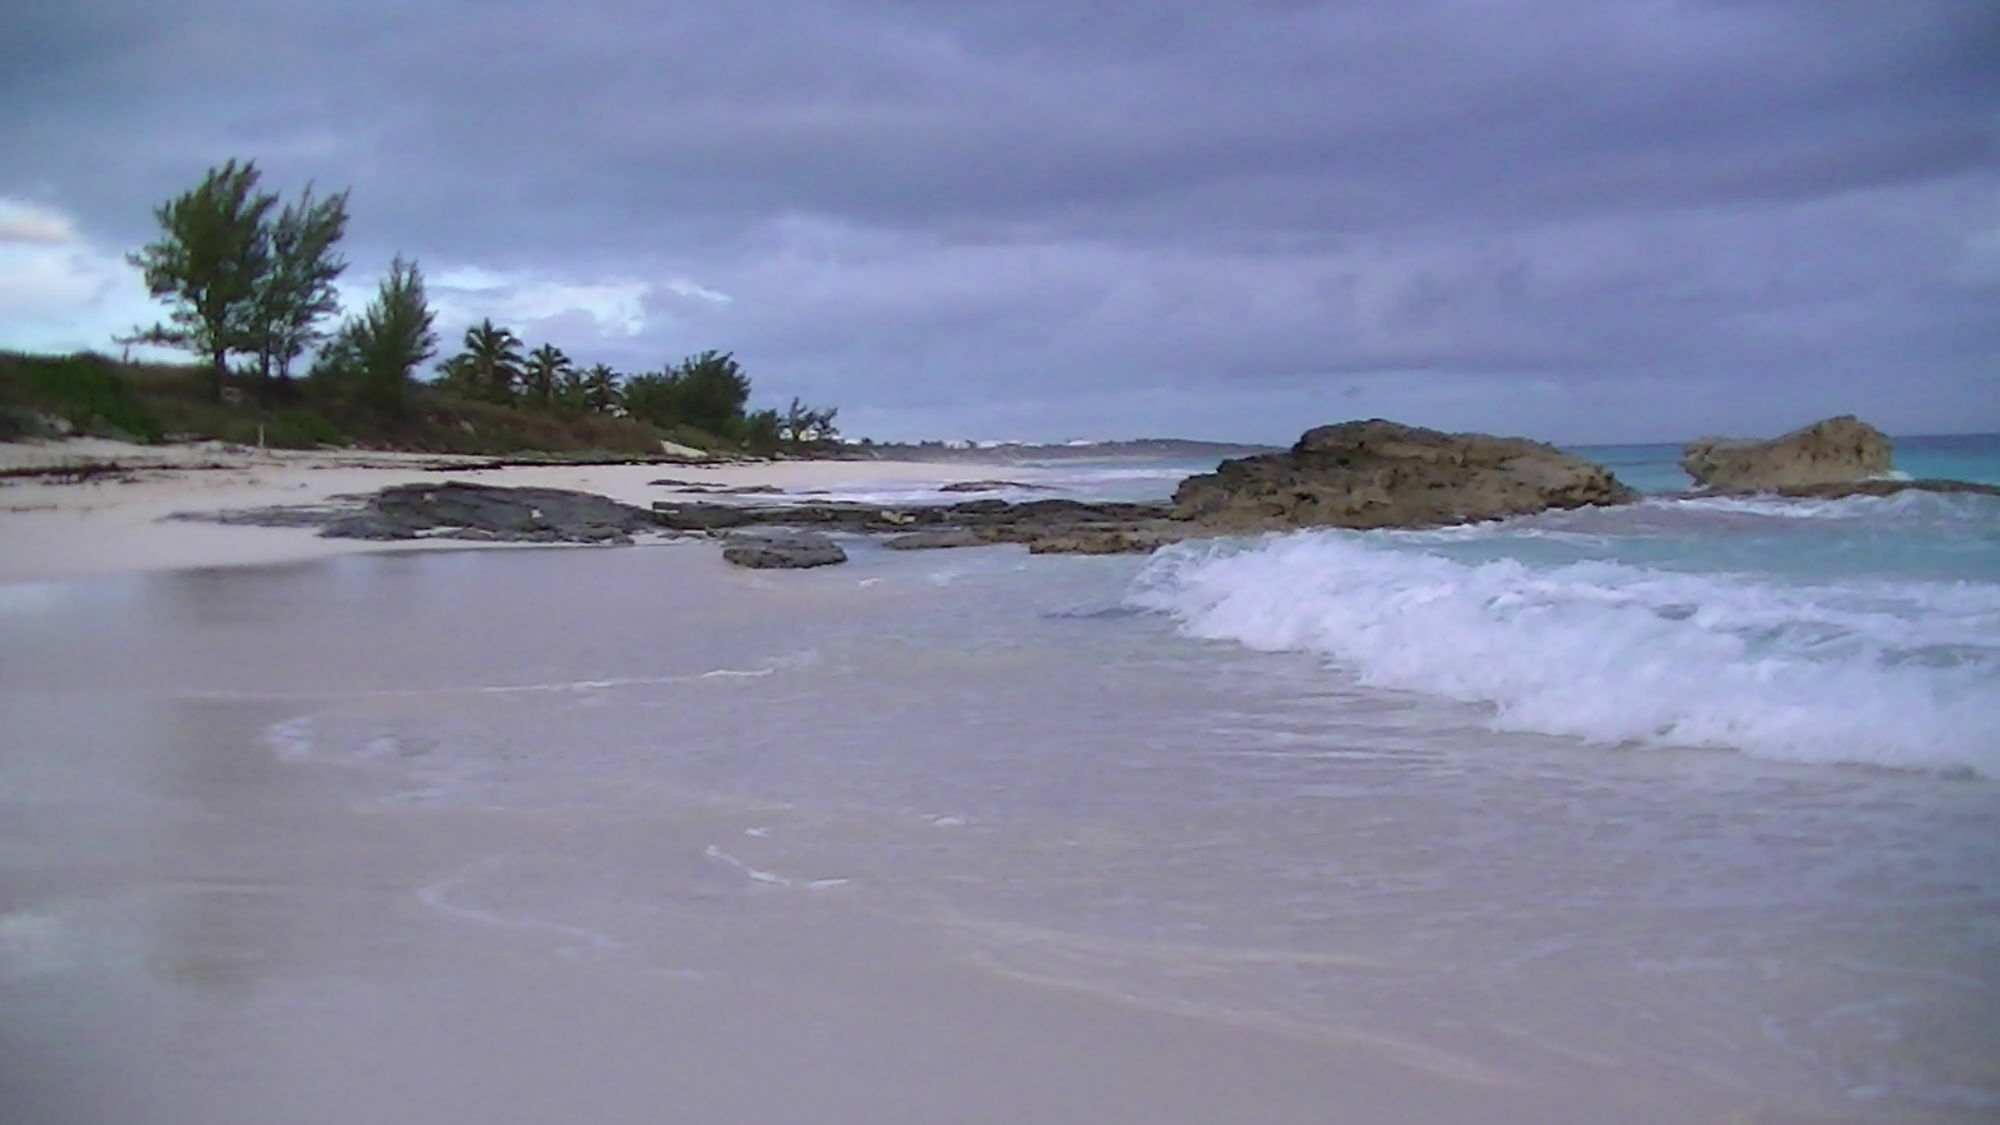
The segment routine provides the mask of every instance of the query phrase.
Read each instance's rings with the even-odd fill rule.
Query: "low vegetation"
[[[79,433],[143,442],[206,439],[281,447],[354,446],[475,454],[658,455],[666,441],[712,453],[770,454],[821,449],[836,439],[835,411],[792,399],[788,410],[750,410],[751,381],[733,354],[709,349],[653,372],[621,373],[602,363],[582,368],[552,341],[530,348],[513,330],[486,320],[471,327],[426,381],[418,373],[440,350],[420,264],[398,255],[367,308],[330,327],[340,309],[333,284],[347,268],[338,248],[346,229],[348,192],[317,199],[310,186],[291,204],[261,191],[255,162],[230,162],[209,170],[200,185],[155,209],[160,236],[128,257],[168,312],[165,321],[135,330],[119,341],[184,349],[198,360],[186,365],[128,362],[89,352],[55,357],[0,351],[0,440]],[[304,379],[293,379],[294,363],[314,355]]]

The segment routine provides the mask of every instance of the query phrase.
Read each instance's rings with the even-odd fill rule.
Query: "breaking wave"
[[[1180,545],[1155,555],[1127,593],[1129,604],[1174,616],[1185,633],[1265,650],[1313,651],[1368,686],[1425,693],[1491,707],[1491,725],[1617,744],[1723,747],[1782,761],[1855,763],[2000,776],[2000,582],[1852,576],[1821,581],[1590,558],[1491,557],[1491,544],[1521,531],[1476,532],[1487,549],[1456,559],[1439,539],[1374,533],[1310,532],[1246,542]]]

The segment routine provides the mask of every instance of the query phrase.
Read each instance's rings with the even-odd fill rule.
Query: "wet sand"
[[[663,868],[648,893],[675,900],[673,917],[639,944],[482,905],[475,882],[501,856],[560,857],[578,842],[560,817],[470,813],[441,817],[356,816],[328,786],[292,779],[277,762],[244,763],[234,749],[252,731],[221,709],[123,753],[81,754],[46,784],[67,790],[62,809],[33,816],[34,843],[9,830],[9,847],[50,853],[9,896],[0,1089],[7,1121],[30,1125],[142,1121],[181,1125],[269,1122],[873,1122],[1558,1121],[1573,1095],[1456,1080],[1304,1038],[1168,1014],[978,971],[914,930],[831,901],[769,887],[716,885],[691,869],[724,825],[671,814],[647,829]],[[1683,1109],[1659,1104],[1620,1120],[1688,1121]]]
[[[404,774],[426,748],[378,738],[339,755],[334,728],[302,726],[298,714],[386,692],[423,713],[423,695],[497,676],[445,667],[430,647],[479,642],[421,633],[375,662],[327,625],[358,589],[386,602],[453,579],[449,557],[327,561],[266,570],[213,570],[10,587],[0,741],[0,1094],[8,1123],[495,1122],[1042,1121],[1046,1122],[1723,1120],[1642,1078],[1623,1090],[1541,1089],[1440,1056],[1205,1010],[1183,1013],[1010,959],[1005,930],[969,944],[949,926],[918,923],[880,879],[816,879],[809,848],[786,873],[754,866],[755,833],[786,810],[611,779],[562,775],[508,800],[482,798],[477,773],[445,800]],[[747,659],[770,586],[736,580],[704,553],[663,550],[644,561],[663,578],[655,608],[685,626],[653,664],[692,671]],[[329,606],[293,610],[285,601],[308,587]],[[829,609],[779,594],[794,619]],[[519,653],[523,674],[546,658]],[[288,634],[295,611],[314,625]]]

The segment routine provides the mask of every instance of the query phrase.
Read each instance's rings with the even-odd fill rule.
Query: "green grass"
[[[0,402],[21,412],[34,411],[64,419],[80,433],[145,442],[160,441],[165,431],[160,418],[115,361],[89,352],[66,356],[31,356],[0,353]]]
[[[666,431],[636,420],[605,415],[556,413],[460,398],[423,383],[408,387],[403,413],[393,418],[322,392],[305,382],[246,389],[231,402],[213,400],[202,368],[190,365],[125,363],[92,353],[50,357],[0,351],[0,440],[44,434],[36,416],[60,417],[79,433],[143,442],[201,439],[283,448],[350,446],[473,455],[552,454],[571,457],[658,456],[662,438],[714,452],[737,452],[732,443],[682,425]]]

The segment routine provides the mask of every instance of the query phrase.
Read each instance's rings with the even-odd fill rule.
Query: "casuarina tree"
[[[336,251],[347,224],[346,191],[317,201],[309,184],[297,202],[286,205],[266,231],[266,267],[257,285],[247,332],[257,354],[260,378],[289,382],[291,364],[311,345],[325,338],[318,324],[340,310],[334,284],[348,264]]]
[[[126,340],[182,348],[199,354],[208,361],[212,394],[220,398],[230,352],[244,349],[246,325],[253,321],[260,283],[268,266],[270,250],[264,221],[278,197],[256,191],[260,175],[253,162],[231,162],[209,170],[201,184],[155,209],[161,236],[127,258],[142,271],[151,296],[169,303],[169,321],[136,331]]]
[[[434,312],[428,304],[421,271],[415,262],[398,257],[381,283],[375,300],[359,315],[349,319],[330,342],[315,370],[315,377],[349,388],[361,400],[381,413],[392,415],[403,411],[404,392],[416,367],[435,353]]]

